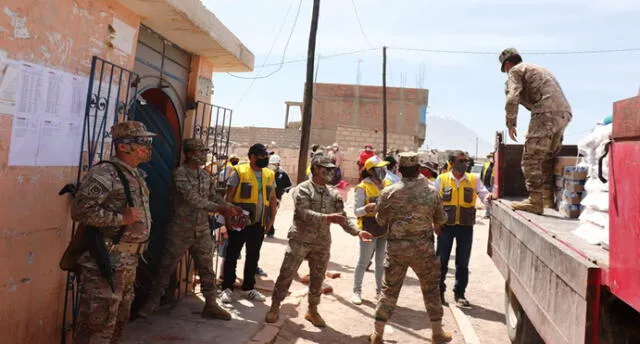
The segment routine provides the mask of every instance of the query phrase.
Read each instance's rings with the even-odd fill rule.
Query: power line
[[[368,48],[370,49],[365,49],[346,52],[327,55],[322,55],[322,59],[324,59],[343,56],[357,54],[371,51],[375,50],[379,50],[379,48]],[[303,59],[298,59],[285,61],[281,63],[268,64],[264,66],[271,66],[283,64],[287,64],[305,62],[309,59],[305,58]]]
[[[293,35],[302,6],[303,0],[300,0],[292,28],[285,45],[283,52],[281,61],[277,69],[266,75],[261,76],[247,77],[237,75],[227,72],[227,74],[233,77],[243,79],[262,79],[267,78],[271,76],[280,71],[285,61],[286,53],[290,42]],[[268,66],[265,63],[262,67]]]
[[[291,10],[291,5],[287,11],[280,27],[275,38],[274,39],[266,57],[263,63],[257,72],[260,73],[265,66],[275,47],[277,41],[280,36],[285,25],[288,17]],[[253,79],[249,86],[237,102],[236,107],[240,105],[255,83],[257,79]]]
[[[640,51],[640,47],[636,48],[607,49],[593,50],[565,51],[521,51],[522,53],[532,55],[568,55],[591,54],[600,54],[624,52],[631,52]],[[395,47],[389,47],[389,49],[434,53],[457,54],[486,55],[496,55],[499,53],[495,51],[485,51],[463,50],[449,50],[427,49],[417,48]]]
[[[351,1],[356,18],[359,25],[360,30],[369,48],[372,48],[372,46],[365,32],[355,3],[355,0],[351,0]]]

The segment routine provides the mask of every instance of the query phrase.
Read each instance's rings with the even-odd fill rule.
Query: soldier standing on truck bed
[[[529,194],[529,198],[523,202],[513,202],[512,207],[516,210],[522,210],[542,215],[544,207],[552,208],[554,204],[554,194],[553,163],[561,148],[564,131],[572,117],[571,108],[557,80],[547,69],[533,64],[522,62],[522,58],[515,48],[507,48],[500,55],[501,71],[508,74],[506,89],[506,125],[511,139],[517,142],[517,120],[518,106],[521,104],[531,112],[531,118],[522,156],[522,168]]]
[[[145,182],[145,173],[137,168],[138,164],[150,161],[152,150],[152,138],[155,134],[147,131],[143,123],[135,121],[126,121],[114,125],[111,129],[111,135],[116,153],[107,163],[100,163],[93,166],[84,178],[74,198],[71,210],[73,220],[87,227],[87,231],[98,231],[104,242],[110,266],[113,270],[112,286],[101,274],[96,259],[88,252],[84,253],[77,262],[81,270],[79,311],[74,340],[75,344],[91,343],[101,344],[118,343],[130,315],[130,309],[134,296],[134,285],[138,260],[142,247],[148,238],[151,224],[151,215],[149,207],[149,191]],[[130,196],[132,205],[127,205]]]
[[[439,295],[439,282],[440,266],[434,250],[434,230],[446,222],[447,217],[437,193],[430,188],[429,184],[418,178],[419,170],[419,156],[413,152],[404,152],[399,154],[399,167],[403,177],[401,181],[385,188],[380,195],[377,205],[376,220],[380,226],[388,227],[384,282],[382,290],[382,296],[378,303],[375,313],[374,333],[370,337],[370,343],[375,344],[383,344],[383,334],[385,325],[395,309],[400,291],[408,268],[412,268],[419,279],[426,309],[431,322],[432,332],[432,343],[438,344],[451,341],[453,336],[443,330],[442,324],[443,310]]]
[[[172,215],[169,222],[165,254],[161,257],[157,275],[154,279],[149,299],[143,308],[138,311],[139,316],[145,317],[152,313],[158,305],[161,297],[169,285],[170,277],[181,257],[189,250],[194,260],[201,282],[201,290],[205,299],[205,303],[202,313],[202,317],[230,320],[232,316],[217,304],[216,299],[215,273],[213,267],[213,243],[208,216],[209,212],[217,212],[227,216],[238,215],[242,213],[241,209],[223,200],[216,192],[215,179],[202,168],[205,164],[208,150],[200,139],[185,139],[182,146],[185,156],[185,163],[173,172],[173,200]]]

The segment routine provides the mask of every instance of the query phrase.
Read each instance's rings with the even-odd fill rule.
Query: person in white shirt
[[[434,186],[442,200],[444,208],[448,218],[446,224],[439,230],[435,230],[438,235],[436,254],[440,257],[441,269],[441,279],[440,286],[441,298],[444,303],[444,293],[446,289],[445,280],[448,269],[448,264],[454,240],[456,244],[455,261],[456,270],[455,274],[454,299],[460,306],[467,307],[471,305],[465,296],[469,273],[468,269],[473,239],[473,229],[476,219],[476,202],[478,198],[488,207],[491,200],[491,195],[480,179],[473,174],[466,172],[470,160],[464,152],[456,152],[451,172],[440,174],[435,181]]]

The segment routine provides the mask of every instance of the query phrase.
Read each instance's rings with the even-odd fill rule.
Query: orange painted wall
[[[62,318],[62,307],[65,290],[65,275],[58,267],[58,261],[70,238],[71,224],[68,212],[69,196],[57,196],[58,192],[63,185],[76,180],[77,169],[73,167],[16,167],[7,165],[12,123],[12,116],[0,113],[0,268],[0,330],[2,343],[59,343]],[[88,76],[93,54],[127,68],[132,68],[135,56],[109,47],[109,26],[115,17],[133,28],[139,28],[139,19],[136,15],[112,0],[46,0],[30,1],[0,0],[0,53],[10,59],[27,61],[76,74]]]

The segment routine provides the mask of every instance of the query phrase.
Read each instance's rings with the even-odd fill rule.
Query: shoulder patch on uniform
[[[101,182],[96,179],[92,178],[88,180],[87,179],[85,188],[86,192],[89,196],[96,197],[97,197],[104,194],[109,192],[108,188]]]

